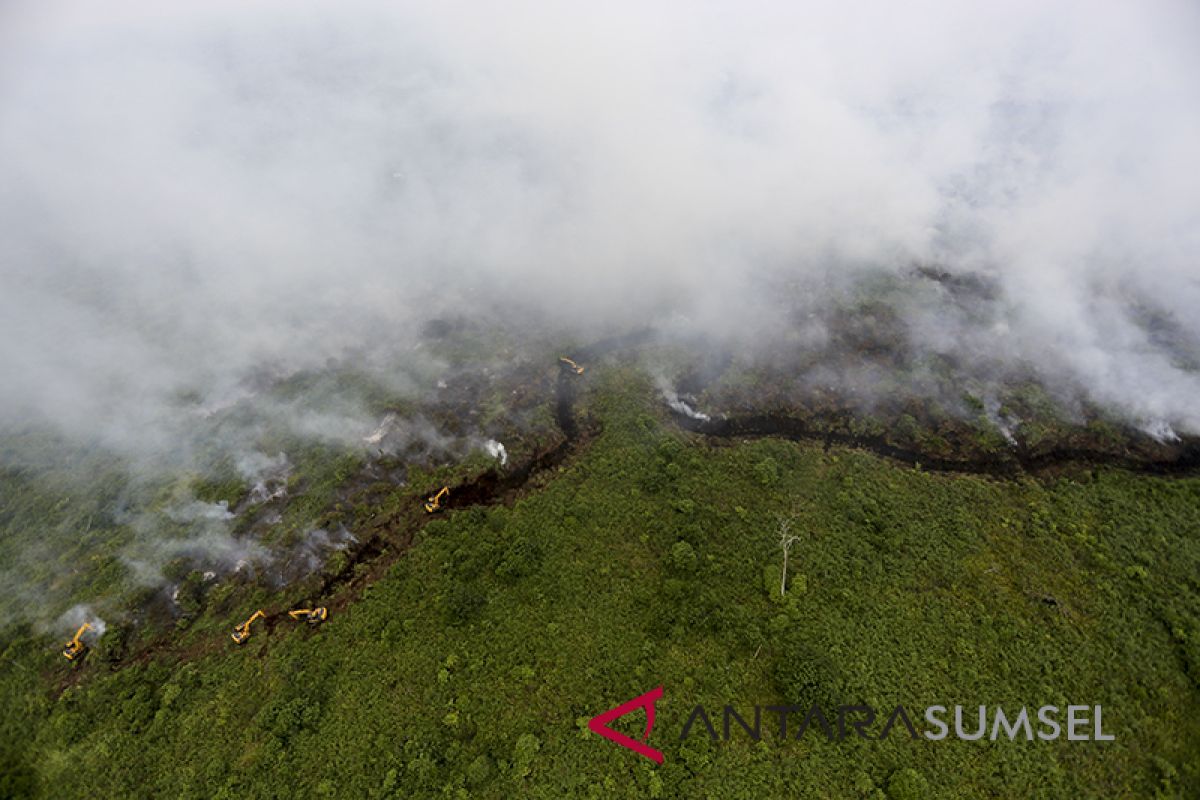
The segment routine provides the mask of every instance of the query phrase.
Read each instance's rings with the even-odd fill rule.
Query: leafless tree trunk
[[[785,595],[788,564],[790,549],[800,537],[790,532],[796,519],[795,515],[786,516],[778,515],[778,521],[777,534],[783,557],[780,592],[781,596]]]

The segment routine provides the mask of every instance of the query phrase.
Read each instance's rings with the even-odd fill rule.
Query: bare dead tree
[[[777,518],[777,532],[778,542],[783,554],[780,593],[782,597],[786,592],[786,584],[789,556],[791,547],[799,540],[800,536],[791,532],[797,518],[795,514],[787,515],[779,514]]]

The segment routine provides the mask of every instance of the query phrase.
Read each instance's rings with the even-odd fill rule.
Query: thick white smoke
[[[91,626],[82,633],[80,638],[85,644],[94,645],[104,634],[107,629],[107,623],[89,605],[79,604],[72,607],[59,616],[52,627],[56,631],[72,637],[79,628],[86,623]]]
[[[1093,398],[1154,430],[1200,431],[1195,367],[1200,235],[1200,10],[1191,2],[815,3],[528,3],[214,2],[187,4],[51,2],[5,3],[0,20],[0,415],[154,449],[172,446],[176,397],[191,392],[212,408],[237,398],[248,372],[318,366],[354,347],[365,364],[385,364],[380,347],[403,353],[421,320],[445,310],[469,314],[509,306],[585,327],[680,315],[708,332],[773,336],[795,297],[870,270],[900,271],[917,262],[988,275],[1000,292],[984,319],[953,325],[934,308],[913,314],[913,338],[925,346],[1026,363],[1083,385]],[[363,418],[299,420],[299,424],[361,441]]]

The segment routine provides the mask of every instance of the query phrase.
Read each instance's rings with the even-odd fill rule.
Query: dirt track
[[[1056,447],[1035,453],[1021,447],[1014,447],[1000,457],[949,459],[895,446],[880,436],[860,435],[817,429],[798,419],[781,415],[767,414],[716,418],[701,420],[673,410],[672,418],[683,429],[717,439],[747,439],[773,437],[797,441],[821,442],[827,447],[834,445],[863,449],[893,460],[928,470],[1012,477],[1029,474],[1041,474],[1079,468],[1105,466],[1152,474],[1183,475],[1200,473],[1200,445],[1189,440],[1175,457],[1160,460],[1085,448]]]

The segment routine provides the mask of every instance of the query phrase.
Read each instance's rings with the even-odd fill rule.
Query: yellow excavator
[[[581,375],[585,372],[584,368],[571,359],[564,356],[559,358],[560,365],[577,375]]]
[[[231,635],[232,640],[239,645],[245,643],[250,636],[250,627],[253,622],[266,616],[264,612],[260,609],[255,612],[250,618],[236,627]]]
[[[441,504],[442,500],[449,496],[449,486],[444,486],[435,494],[429,497],[424,504],[424,508],[426,512],[431,514],[441,510]]]
[[[310,625],[316,626],[325,621],[328,617],[328,611],[326,607],[317,607],[310,609],[295,609],[288,612],[289,616],[294,620],[307,622]]]
[[[70,661],[75,661],[87,651],[87,645],[81,640],[84,633],[92,628],[90,623],[85,622],[79,628],[72,639],[67,642],[62,652],[63,656]]]

